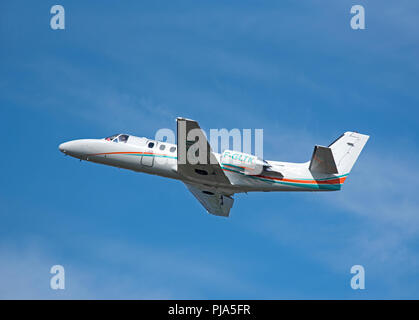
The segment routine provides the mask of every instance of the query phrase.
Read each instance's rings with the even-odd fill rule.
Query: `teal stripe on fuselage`
[[[264,178],[256,177],[258,176],[245,175],[247,177],[261,181],[266,182],[279,184],[293,186],[301,188],[306,188],[316,190],[340,190],[341,186],[340,184],[320,184],[322,185],[317,184],[313,184],[295,183],[268,179]],[[244,175],[242,172],[230,169],[231,168],[221,167],[225,170],[239,174]]]
[[[246,175],[242,172],[238,171],[225,167],[225,165],[242,169],[241,167],[228,164],[222,164],[222,169],[239,174],[243,175],[246,177],[254,179],[265,182],[280,184],[285,185],[293,186],[301,188],[306,188],[316,190],[341,190],[341,184],[312,184],[296,183],[281,181],[267,179],[249,175]],[[122,155],[139,156],[149,156],[165,158],[174,159],[178,158],[175,156],[158,155],[152,154],[145,154],[139,153],[137,154],[124,154]],[[318,180],[328,180],[335,179],[347,176],[349,174],[345,174],[331,178],[327,178],[317,179]],[[310,181],[314,179],[298,179],[301,180],[305,180]]]
[[[333,177],[322,178],[316,179],[314,179],[318,181],[331,180],[336,179],[348,176],[348,174],[344,174],[342,175],[341,175]],[[242,170],[244,170],[245,169],[239,166],[223,163],[221,163],[222,168],[223,168],[227,170],[229,169],[222,166],[227,166],[236,168]],[[299,178],[297,179],[300,180],[313,181],[313,179]],[[241,172],[236,172],[239,173],[243,173]],[[233,172],[235,172],[234,170]]]

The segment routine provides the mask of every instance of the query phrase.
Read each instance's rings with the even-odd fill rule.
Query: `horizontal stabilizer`
[[[309,168],[310,171],[328,174],[333,174],[338,173],[338,171],[333,155],[331,148],[320,146],[315,146]]]

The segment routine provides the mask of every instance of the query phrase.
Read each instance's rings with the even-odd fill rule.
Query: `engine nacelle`
[[[221,164],[233,170],[237,170],[247,175],[257,175],[261,174],[264,169],[271,166],[264,160],[252,155],[235,151],[229,150],[225,150],[221,156]]]

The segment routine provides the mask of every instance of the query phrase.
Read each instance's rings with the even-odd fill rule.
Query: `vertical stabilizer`
[[[344,134],[327,147],[331,149],[336,166],[339,174],[348,174],[351,170],[356,161],[370,136],[354,132],[345,132]]]

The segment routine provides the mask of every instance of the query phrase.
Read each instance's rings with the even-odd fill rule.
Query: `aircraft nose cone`
[[[58,147],[61,152],[65,153],[66,148],[65,147],[66,143],[63,143],[58,146],[60,147]]]
[[[71,141],[65,142],[59,145],[59,150],[65,154],[71,155],[72,156],[79,155],[84,153],[84,145],[82,141],[80,140],[73,140],[75,141]]]
[[[76,140],[68,141],[63,143],[58,146],[59,150],[65,154],[79,159],[86,160],[88,159],[89,154],[94,154],[98,152],[97,145],[103,143],[102,141],[95,139],[80,139]]]
[[[64,152],[65,150],[64,145],[66,144],[64,143],[63,143],[58,146],[60,147],[58,147],[61,152]]]

